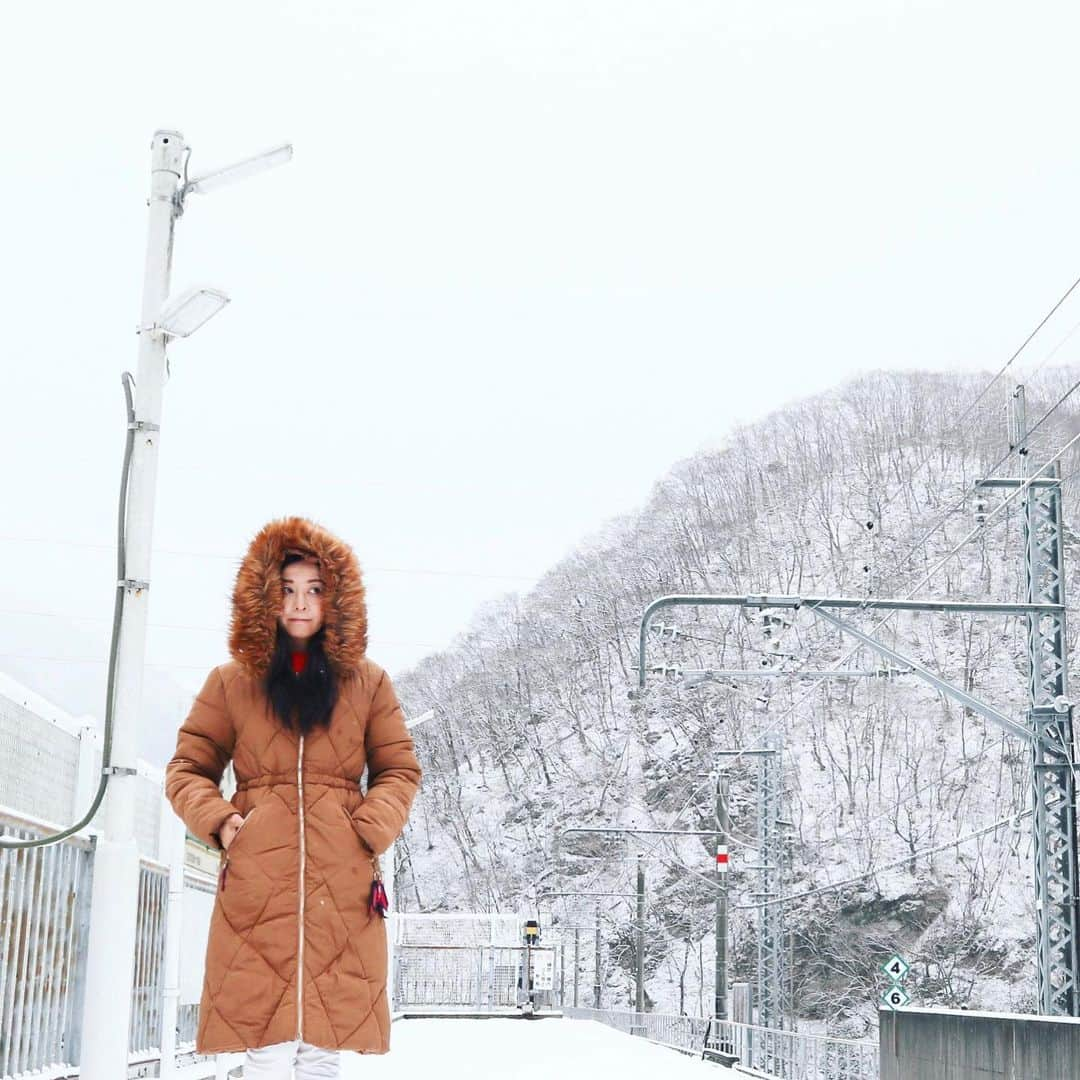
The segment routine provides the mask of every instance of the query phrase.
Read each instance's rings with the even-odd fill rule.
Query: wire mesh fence
[[[485,1010],[518,1006],[530,998],[536,1008],[549,1007],[556,1003],[560,975],[558,954],[554,948],[488,945],[395,945],[393,1000],[396,1008],[434,1007]]]
[[[644,1013],[606,1009],[576,1008],[570,1006],[563,1009],[565,1015],[574,1018],[593,1019],[630,1034],[641,1036],[680,1050],[736,1060],[765,1074],[785,1080],[877,1080],[879,1073],[879,1056],[877,1043],[848,1040],[793,1031],[782,1031],[746,1024],[670,1014]]]

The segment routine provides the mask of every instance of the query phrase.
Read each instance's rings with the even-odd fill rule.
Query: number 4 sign
[[[894,954],[881,968],[889,977],[894,982],[898,983],[905,977],[910,970],[910,965],[905,962],[899,955]]]

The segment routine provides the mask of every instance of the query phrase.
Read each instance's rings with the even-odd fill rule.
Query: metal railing
[[[0,1079],[28,1073],[63,1076],[78,1073],[90,909],[93,845],[86,837],[75,836],[51,846],[28,849],[0,849]],[[534,1006],[541,1008],[561,1004],[564,992],[563,946],[533,946],[529,964],[531,979],[524,979],[526,945],[436,942],[447,937],[497,936],[491,927],[469,930],[469,919],[446,925],[398,930],[394,951],[393,997],[396,1007],[433,1007],[493,1011],[522,1005],[531,987]],[[707,1049],[730,1054],[742,1063],[782,1080],[873,1080],[878,1076],[878,1048],[873,1044],[727,1022],[710,1024],[706,1018],[654,1013],[567,1007],[564,1015],[598,1020],[617,1029],[685,1051],[702,1053]],[[131,991],[130,1058],[148,1060],[160,1053],[163,1020],[165,935],[168,906],[168,867],[145,858],[140,860],[134,977]],[[176,1051],[190,1053],[198,1021],[198,1006],[182,1006],[177,1016]],[[21,815],[0,812],[0,833],[25,838],[43,835],[44,829]],[[433,935],[436,941],[417,943],[407,939]]]
[[[396,1008],[424,1006],[484,1010],[514,1007],[527,997],[522,985],[525,946],[479,945],[424,945],[396,944],[395,952],[393,999]],[[558,953],[540,946],[532,948],[533,971],[533,1001],[538,1008],[553,1004],[558,984]],[[543,980],[538,978],[541,962],[549,965],[553,977],[551,990],[537,988]]]
[[[60,1064],[78,1062],[86,949],[89,925],[92,846],[86,839],[70,838],[62,843],[44,848],[0,850],[0,1078]],[[0,833],[26,839],[43,835],[42,829],[9,825],[0,820]]]
[[[50,846],[26,849],[0,849],[0,1079],[37,1071],[63,1075],[77,1072],[81,1055],[81,1030],[90,916],[93,851],[92,840],[77,835]],[[139,868],[136,946],[132,988],[129,1052],[131,1060],[144,1060],[160,1053],[163,1017],[165,936],[168,902],[168,867],[142,857]],[[20,815],[0,812],[0,834],[26,839],[42,836],[48,831]],[[197,1026],[198,1006],[186,1006],[178,1016],[176,1050],[190,1054]]]
[[[877,1080],[879,1073],[878,1046],[874,1043],[842,1039],[792,1031],[783,1031],[727,1021],[718,1022],[699,1017],[586,1008],[564,1007],[564,1014],[571,1018],[594,1019],[629,1034],[638,1035],[680,1050],[702,1054],[707,1050],[735,1058],[741,1063],[770,1076],[790,1080]]]
[[[129,1051],[149,1054],[160,1052],[163,1014],[165,939],[169,876],[167,867],[148,865],[147,860],[140,860],[136,941]]]

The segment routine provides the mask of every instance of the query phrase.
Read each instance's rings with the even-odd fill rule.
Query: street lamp
[[[222,309],[229,303],[229,296],[220,290],[207,287],[197,287],[188,290],[167,303],[151,330],[155,330],[170,337],[188,337]]]
[[[244,159],[231,165],[207,173],[184,183],[177,194],[181,204],[188,193],[204,194],[289,161],[293,155],[293,148],[291,144],[284,144]]]
[[[121,494],[117,579],[105,714],[105,753],[94,803],[81,821],[49,839],[55,842],[88,825],[104,799],[104,826],[94,837],[94,864],[82,1027],[81,1075],[88,1080],[128,1075],[128,1039],[134,967],[140,866],[135,834],[138,719],[141,709],[156,478],[160,445],[163,391],[167,369],[167,339],[188,336],[229,302],[223,291],[203,287],[190,290],[168,303],[175,224],[183,212],[187,192],[204,192],[290,158],[291,147],[280,147],[189,182],[186,175],[190,150],[180,132],[159,129],[152,138],[148,226],[138,338],[138,361],[134,408],[130,406]],[[176,983],[180,956],[177,901],[183,887],[171,877],[164,975],[167,988]],[[174,1066],[175,1025],[165,1023],[161,1048],[162,1076]],[[124,372],[126,391],[132,376]]]

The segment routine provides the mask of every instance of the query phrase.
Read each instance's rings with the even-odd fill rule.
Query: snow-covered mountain
[[[863,1035],[875,1024],[881,962],[897,951],[913,964],[906,984],[916,1003],[1027,1010],[1035,1003],[1034,904],[1030,818],[932,855],[922,853],[1030,808],[1030,752],[914,675],[866,676],[882,666],[879,657],[804,609],[777,623],[746,607],[667,608],[653,621],[670,629],[649,635],[648,663],[758,671],[780,667],[789,675],[705,681],[694,687],[653,675],[645,701],[633,702],[641,615],[652,599],[678,593],[1022,600],[1020,499],[992,491],[984,527],[951,557],[937,565],[976,525],[973,485],[1008,452],[1005,405],[1014,387],[1004,378],[979,400],[991,375],[876,372],[730,433],[719,445],[674,465],[640,511],[610,521],[555,567],[527,595],[509,594],[480,612],[451,648],[394,677],[411,715],[434,708],[439,717],[415,731],[427,772],[399,853],[399,902],[406,910],[529,910],[536,886],[559,891],[633,893],[635,854],[647,851],[646,1004],[659,1011],[709,1013],[713,980],[713,850],[710,838],[566,836],[553,863],[553,832],[572,825],[711,830],[715,802],[710,775],[720,752],[760,746],[767,733],[783,738],[784,813],[793,825],[783,893],[800,893],[897,863],[855,883],[787,903],[792,993],[799,1017],[840,1034]],[[1026,708],[1026,623],[1021,617],[846,612],[853,623],[1021,722]],[[757,917],[751,895],[758,887],[755,806],[758,764],[748,755],[730,766],[732,979],[754,981]],[[591,926],[598,903],[604,914],[604,1003],[625,1007],[633,993],[633,898],[564,897],[541,903],[541,925]],[[1039,427],[1028,459],[1041,465],[1079,429],[1070,398]],[[1057,368],[1027,387],[1028,417],[1037,419],[1074,383],[1077,371]],[[1077,510],[1079,457],[1071,450],[1061,458],[1066,523]],[[1080,598],[1078,537],[1067,529],[1067,602]],[[799,677],[798,670],[851,670],[847,677]],[[1015,455],[996,474],[1019,475]]]

